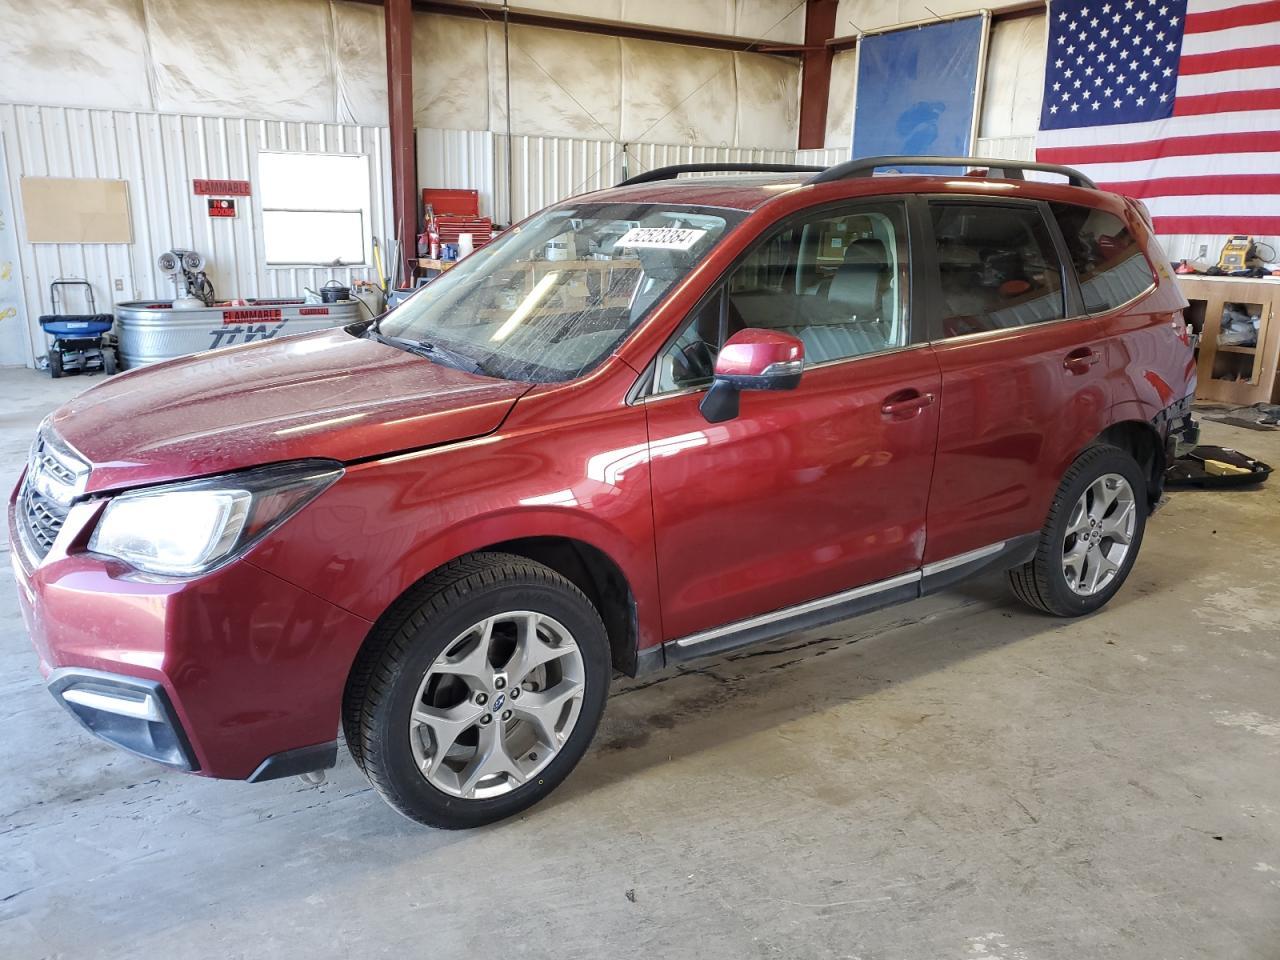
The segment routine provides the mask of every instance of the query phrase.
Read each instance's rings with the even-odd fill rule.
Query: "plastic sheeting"
[[[903,24],[930,21],[958,14],[977,13],[984,9],[995,12],[1012,7],[1026,7],[1026,0],[990,0],[978,4],[971,0],[839,0],[837,11],[836,36],[841,37]]]
[[[1046,16],[1039,14],[995,22],[991,25],[979,136],[983,138],[1000,138],[1033,135],[1038,129],[1046,54]]]
[[[248,116],[272,119],[334,121],[336,114],[330,5],[310,0],[171,0],[145,0],[157,110],[161,112]]]
[[[857,55],[853,48],[836,52],[832,58],[825,141],[825,147],[847,149],[852,139],[853,115],[856,92],[856,73]]]
[[[3,19],[0,23],[0,100],[68,106],[100,105],[125,110],[151,109],[153,104],[147,69],[146,35],[141,3],[136,0],[96,0],[90,13],[77,4],[52,5],[42,0],[5,0]]]
[[[869,36],[859,43],[857,94],[852,147],[855,156],[908,155],[964,156],[970,152],[982,44],[986,29],[985,18],[978,16]]]
[[[51,6],[31,0],[7,0],[13,11],[0,31],[0,98],[12,102],[263,119],[384,125],[387,121],[384,21],[380,6],[329,0],[101,0],[90,18],[73,5]],[[519,25],[511,27],[512,129],[516,134],[777,147],[793,147],[798,113],[799,61],[794,59]],[[416,13],[414,20],[415,123],[422,127],[506,131],[506,87],[502,27],[498,21]],[[800,40],[803,6],[792,0],[610,0],[600,3],[548,2],[529,6],[600,19],[616,17],[673,28],[745,35],[780,43]]]

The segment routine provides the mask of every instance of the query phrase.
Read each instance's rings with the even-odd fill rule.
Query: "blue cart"
[[[58,279],[50,283],[52,314],[39,316],[40,327],[54,338],[48,352],[48,368],[53,379],[69,373],[91,372],[100,370],[109,375],[116,373],[118,365],[115,347],[107,340],[115,319],[111,313],[97,313],[91,284],[85,280]],[[60,307],[60,293],[69,288],[83,287],[88,313],[83,314],[63,313],[65,299]]]

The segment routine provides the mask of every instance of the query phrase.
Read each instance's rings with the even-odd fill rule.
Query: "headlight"
[[[333,461],[303,461],[134,491],[117,496],[108,503],[88,544],[91,552],[120,559],[140,570],[163,575],[188,576],[206,572],[248,548],[307,504],[342,475],[342,467]]]

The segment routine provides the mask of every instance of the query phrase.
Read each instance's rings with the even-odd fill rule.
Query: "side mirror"
[[[717,423],[737,417],[739,409],[739,395],[742,390],[790,390],[799,385],[804,365],[804,345],[798,338],[781,332],[755,328],[747,328],[731,336],[724,344],[715,363],[713,384],[699,407],[708,422]]]

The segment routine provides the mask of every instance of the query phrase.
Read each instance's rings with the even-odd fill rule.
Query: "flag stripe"
[[[1249,91],[1275,89],[1280,89],[1280,66],[1264,66],[1248,69],[1230,69],[1207,74],[1187,76],[1179,75],[1176,85],[1176,97],[1179,101],[1188,97],[1218,93],[1224,90],[1237,91]]]
[[[1038,150],[1037,155],[1045,163],[1117,163],[1178,157],[1209,155],[1224,153],[1280,152],[1280,131],[1265,131],[1254,133],[1169,137],[1130,143],[1112,143],[1089,147],[1052,147]],[[1280,158],[1274,167],[1280,170]]]
[[[1180,196],[1202,196],[1211,190],[1216,195],[1280,194],[1280,173],[1272,174],[1245,174],[1234,175],[1166,177],[1132,181],[1098,182],[1099,188],[1137,198]],[[1278,169],[1273,163],[1270,169]]]
[[[1037,147],[1093,146],[1102,140],[1112,143],[1132,143],[1177,136],[1194,136],[1280,130],[1280,110],[1269,111],[1259,110],[1249,113],[1179,117],[1099,128],[1078,128],[1058,130],[1041,130],[1037,136]]]
[[[1274,211],[1280,211],[1280,195],[1272,194],[1238,196],[1212,195],[1144,198],[1145,203],[1153,217],[1186,216],[1196,216],[1205,218],[1226,217],[1244,218],[1270,214]]]
[[[1210,156],[1186,156],[1119,163],[1091,162],[1080,150],[1067,164],[1079,167],[1095,181],[1112,183],[1140,181],[1161,177],[1209,177],[1206,189],[1212,188],[1212,174],[1240,174],[1263,175],[1280,173],[1280,155],[1273,153],[1217,154]]]
[[[1221,50],[1210,53],[1183,56],[1178,67],[1179,77],[1196,76],[1224,71],[1271,66],[1280,66],[1280,43],[1244,49]]]
[[[1175,105],[1175,116],[1200,115],[1233,112],[1253,111],[1263,109],[1280,109],[1280,89],[1234,91],[1177,98]]]
[[[1212,53],[1224,50],[1240,50],[1271,45],[1276,42],[1275,30],[1259,29],[1256,25],[1225,30],[1184,35],[1181,50],[1182,56]]]
[[[1212,217],[1190,216],[1171,216],[1167,217],[1153,217],[1153,225],[1156,233],[1162,237],[1177,234],[1217,234],[1225,236],[1237,235],[1272,236],[1280,235],[1280,217]]]
[[[1267,2],[1248,4],[1214,11],[1191,13],[1186,17],[1185,33],[1203,33],[1247,26],[1273,23],[1280,20],[1280,0],[1267,0]]]

